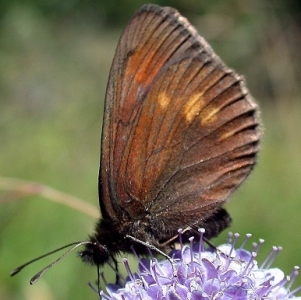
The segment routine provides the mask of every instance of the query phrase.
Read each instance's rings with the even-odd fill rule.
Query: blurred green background
[[[78,197],[91,204],[98,211],[97,184],[103,104],[107,79],[112,58],[122,29],[135,10],[146,2],[140,1],[74,1],[1,0],[0,8],[0,176],[13,177],[39,182]],[[186,0],[154,2],[163,5],[171,5],[179,9],[211,44],[220,57],[231,67],[246,77],[249,89],[260,105],[264,128],[264,133],[258,165],[252,175],[234,196],[228,208],[234,220],[231,230],[243,234],[253,232],[253,242],[263,237],[266,241],[258,258],[261,263],[273,245],[281,245],[285,248],[274,264],[289,273],[295,265],[301,265],[300,247],[301,243],[300,225],[301,197],[301,67],[301,34],[300,1],[237,0],[215,1]],[[29,279],[57,256],[49,257],[32,265],[13,278],[9,278],[10,271],[24,262],[70,242],[84,240],[93,230],[95,219],[80,212],[37,196],[21,198],[2,189],[0,196],[0,299],[37,299],[41,300],[60,299],[93,299],[97,298],[86,282],[96,280],[96,269],[85,265],[77,258],[74,252],[48,272],[33,286],[29,286]],[[225,232],[214,243],[224,242],[226,236]],[[301,285],[301,275],[295,285]]]

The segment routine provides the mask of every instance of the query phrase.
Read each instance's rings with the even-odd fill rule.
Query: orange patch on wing
[[[213,108],[212,106],[211,110],[206,110],[205,112],[207,113],[203,113],[201,116],[201,123],[203,126],[208,125],[216,120],[218,112],[220,111],[220,109],[219,107]]]
[[[128,66],[126,77],[129,76],[130,79],[133,75],[133,77],[134,81],[139,84],[143,84],[144,86],[148,86],[153,80],[154,78],[161,69],[163,65],[166,61],[163,59],[158,60],[156,64],[150,68],[151,65],[154,59],[154,55],[156,55],[156,53],[148,52],[150,53],[144,53],[147,51],[143,49],[137,49],[131,57]]]
[[[192,122],[195,117],[199,114],[204,104],[204,100],[203,102],[202,99],[203,94],[201,93],[197,93],[193,95],[192,95],[185,104],[184,107],[183,112],[185,117],[188,122]]]
[[[158,99],[158,104],[159,104],[161,108],[166,109],[166,108],[169,104],[171,99],[170,98],[165,92],[163,92],[159,94]]]
[[[219,139],[219,141],[221,141],[225,140],[234,135],[236,135],[234,134],[238,131],[232,130],[234,131],[229,131],[223,134]]]

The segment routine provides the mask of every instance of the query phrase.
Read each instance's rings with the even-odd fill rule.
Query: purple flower
[[[253,250],[249,252],[243,248],[251,235],[247,235],[242,246],[236,249],[235,247],[239,234],[229,235],[227,243],[216,248],[205,249],[202,237],[199,243],[193,243],[193,237],[189,245],[181,245],[180,250],[173,250],[170,254],[170,259],[160,260],[153,259],[149,260],[143,258],[139,260],[138,271],[133,275],[130,270],[126,259],[123,260],[129,276],[122,287],[111,284],[107,285],[106,292],[101,291],[101,299],[120,300],[130,299],[135,300],[149,300],[153,299],[168,300],[179,300],[183,299],[196,300],[225,300],[232,299],[236,300],[283,299],[301,299],[293,295],[301,288],[290,290],[299,268],[295,267],[288,277],[279,269],[270,267],[282,247],[273,247],[269,255],[261,266],[257,265],[256,256],[264,240],[260,240],[259,245],[253,245]],[[201,237],[205,231],[200,230]]]

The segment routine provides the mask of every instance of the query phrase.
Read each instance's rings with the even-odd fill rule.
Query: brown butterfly
[[[90,237],[90,242],[80,254],[83,260],[99,266],[112,259],[120,252],[131,252],[131,247],[134,243],[136,252],[141,254],[147,252],[145,244],[149,244],[164,252],[168,251],[180,228],[186,229],[186,236],[197,236],[195,229],[205,227],[208,238],[215,236],[230,224],[230,216],[221,206],[248,175],[255,164],[260,135],[257,107],[245,86],[243,78],[225,66],[206,41],[201,37],[190,23],[173,8],[153,5],[144,5],[136,13],[126,27],[119,41],[111,69],[106,93],[105,108],[102,136],[102,151],[99,178],[99,200],[102,216],[97,225],[95,235]]]
[[[199,233],[195,230],[201,227],[206,228],[206,237],[210,238],[219,234],[222,230],[230,225],[231,219],[222,206],[229,196],[243,181],[249,174],[255,163],[259,146],[260,132],[257,106],[245,86],[243,78],[225,66],[206,41],[199,35],[192,25],[173,8],[153,5],[144,5],[135,14],[125,29],[120,39],[111,68],[106,95],[102,137],[102,151],[99,178],[99,200],[102,216],[96,226],[96,231],[89,241],[70,244],[33,260],[12,271],[11,275],[15,275],[27,265],[47,255],[72,245],[73,248],[42,270],[32,278],[31,283],[35,283],[43,273],[67,254],[79,246],[85,245],[85,249],[79,253],[83,260],[99,267],[110,260],[116,263],[116,255],[122,252],[130,252],[133,244],[137,254],[148,253],[147,245],[162,253],[167,253],[176,240],[179,228],[183,228],[185,233],[182,237],[185,243],[188,237],[194,236],[199,240]]]

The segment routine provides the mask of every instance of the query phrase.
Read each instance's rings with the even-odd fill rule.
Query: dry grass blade
[[[66,206],[79,211],[87,215],[95,218],[99,218],[99,210],[94,206],[78,198],[73,196],[66,193],[61,192],[50,187],[39,183],[18,179],[16,178],[0,177],[0,190],[8,191],[9,192],[0,197],[0,202],[17,200],[29,196],[41,196],[50,201],[62,204]]]

